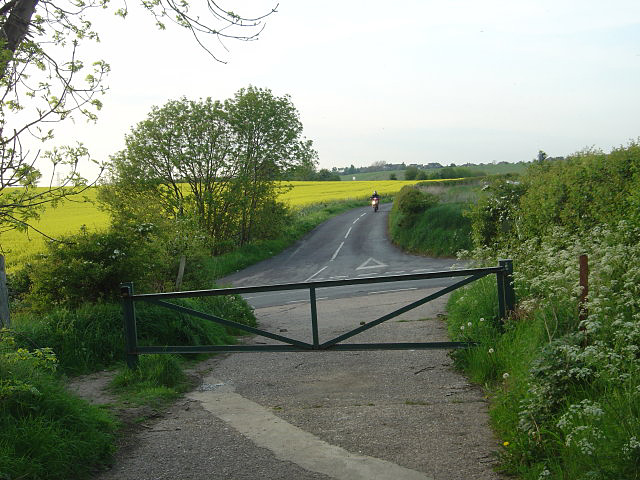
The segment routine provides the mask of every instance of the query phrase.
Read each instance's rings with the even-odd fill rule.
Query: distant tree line
[[[310,165],[303,165],[296,168],[289,172],[285,177],[286,180],[299,181],[341,181],[340,175],[335,168],[331,171],[325,168],[316,171],[314,163]]]
[[[429,180],[442,179],[463,178],[481,176],[485,176],[484,172],[463,167],[453,167],[451,166],[431,171],[421,170],[413,166],[405,168],[405,180]]]

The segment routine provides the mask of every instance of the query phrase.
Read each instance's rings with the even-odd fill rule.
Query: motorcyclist
[[[372,196],[370,198],[374,211],[377,212],[379,207],[380,196],[378,195],[377,191],[374,191]]]

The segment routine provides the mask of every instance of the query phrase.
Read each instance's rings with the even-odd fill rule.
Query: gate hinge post
[[[120,283],[120,288],[123,305],[124,326],[125,346],[126,360],[127,366],[131,369],[136,369],[138,366],[137,341],[137,333],[134,302],[132,297],[134,293],[133,282]]]
[[[509,259],[505,259],[503,260],[499,260],[499,264],[503,269],[502,279],[503,285],[503,290],[504,312],[501,312],[504,319],[505,317],[515,310],[516,299],[515,292],[513,274],[513,260]]]

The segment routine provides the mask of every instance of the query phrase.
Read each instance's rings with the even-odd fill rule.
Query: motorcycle
[[[373,207],[374,212],[377,212],[379,207],[379,198],[373,198],[371,201],[372,209]]]

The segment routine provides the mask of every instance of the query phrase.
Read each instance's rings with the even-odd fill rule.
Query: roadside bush
[[[165,263],[163,255],[155,246],[146,240],[144,231],[136,232],[126,230],[90,233],[83,229],[79,234],[66,237],[59,242],[49,242],[46,252],[26,267],[31,289],[26,299],[30,306],[39,310],[47,310],[55,306],[74,308],[84,303],[114,300],[119,294],[119,285],[121,281],[136,280],[141,289],[157,286],[158,280],[167,277],[163,273]]]
[[[462,214],[467,209],[467,205],[456,203],[437,205],[424,212],[413,215],[408,219],[394,205],[389,220],[389,230],[392,241],[407,251],[435,256],[455,256],[458,251],[471,249],[471,221]]]
[[[472,236],[474,245],[478,247],[487,246],[501,246],[508,245],[517,234],[517,222],[521,215],[519,209],[520,199],[526,192],[526,187],[522,182],[500,178],[492,181],[489,185],[485,187],[476,204],[472,205],[468,215],[472,222]]]
[[[48,349],[16,349],[14,340],[6,329],[0,332],[0,478],[53,479],[85,478],[97,466],[107,462],[114,450],[113,443],[116,423],[106,412],[68,393],[55,374],[57,362],[55,355]]]
[[[396,196],[394,202],[397,206],[399,212],[405,215],[413,215],[424,211],[432,207],[438,203],[438,198],[434,195],[428,193],[424,193],[412,186],[407,185],[400,190]]]

